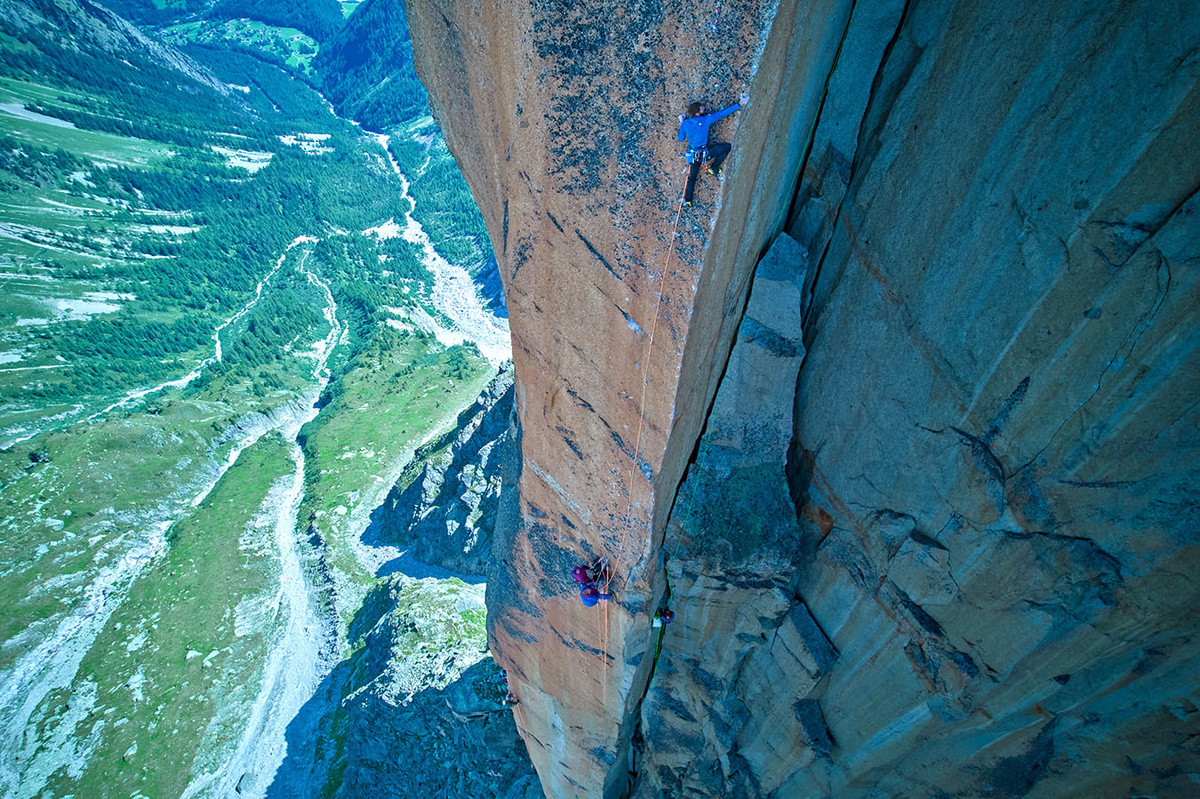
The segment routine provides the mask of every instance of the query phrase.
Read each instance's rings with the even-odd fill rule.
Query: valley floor
[[[334,673],[365,646],[348,629],[383,572],[403,571],[400,548],[361,540],[372,513],[406,470],[417,448],[450,427],[509,355],[507,326],[487,309],[469,272],[441,256],[418,220],[409,180],[389,153],[394,200],[408,210],[401,224],[384,219],[360,233],[336,228],[304,232],[268,262],[243,305],[214,324],[208,343],[161,380],[68,401],[11,401],[1,410],[4,515],[1,519],[0,598],[6,615],[0,637],[0,794],[7,796],[264,796],[282,790],[275,774],[299,751],[344,749],[345,730],[332,730],[349,682]],[[387,247],[389,236],[406,241],[429,276],[428,285],[396,279],[403,291],[385,313],[364,317],[354,303],[354,280],[336,268],[340,252]],[[62,248],[78,256],[77,241],[60,248],[51,222],[13,227],[18,208],[5,206],[4,227],[12,233],[7,280],[28,285],[32,304],[63,288],[56,277],[44,282],[27,265]],[[249,337],[283,307],[310,308],[304,328],[256,372],[237,366]],[[311,780],[310,795],[336,790],[341,767],[336,753],[287,767]],[[0,369],[18,381],[16,370],[61,368],[58,363],[39,363],[27,347]],[[29,113],[11,115],[37,135],[72,130]],[[472,652],[485,648],[480,595],[469,637]],[[32,208],[55,214],[52,194],[43,191]],[[65,218],[86,219],[75,199]],[[116,217],[104,203],[95,202],[97,212]],[[438,583],[464,584],[447,573]],[[84,318],[109,310],[90,306]]]

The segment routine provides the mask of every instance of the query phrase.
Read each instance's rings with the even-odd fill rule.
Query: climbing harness
[[[705,146],[696,148],[690,147],[686,150],[683,156],[688,164],[692,164],[698,161],[702,166],[708,161],[708,149],[706,144]]]

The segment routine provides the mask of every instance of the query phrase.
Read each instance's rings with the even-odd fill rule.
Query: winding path
[[[318,239],[308,236],[297,236],[279,257],[274,266],[256,285],[254,296],[240,309],[228,319],[216,327],[213,334],[214,350],[212,355],[205,358],[188,373],[178,378],[149,387],[134,390],[104,408],[70,424],[80,421],[90,422],[116,409],[155,393],[171,388],[184,388],[198,377],[209,364],[223,361],[221,334],[223,330],[244,316],[257,305],[265,288],[282,266],[291,250],[302,243],[315,243]],[[34,438],[48,428],[35,426],[31,431],[12,437],[0,445],[1,451]],[[65,419],[64,413],[40,418],[34,425]]]
[[[215,328],[213,336],[214,346],[214,353],[200,362],[192,371],[182,377],[147,388],[134,390],[121,399],[101,410],[86,417],[85,421],[91,421],[131,402],[167,388],[181,388],[186,386],[197,378],[203,372],[204,368],[215,362],[222,362],[223,358],[221,332],[226,328],[250,312],[260,300],[265,288],[273,276],[279,271],[292,249],[303,243],[315,243],[318,239],[303,235],[295,238],[278,258],[273,268],[256,285],[254,296],[235,314]],[[308,252],[303,257],[307,259]]]
[[[305,494],[305,456],[296,439],[303,426],[318,416],[317,399],[329,381],[328,360],[344,328],[337,318],[338,307],[329,284],[306,266],[307,252],[297,267],[325,296],[324,317],[332,329],[319,346],[319,356],[312,375],[318,378],[317,388],[306,393],[312,397],[304,412],[290,420],[278,430],[290,444],[294,470],[282,501],[275,506],[275,538],[280,560],[280,585],[273,604],[284,614],[284,621],[268,656],[260,686],[235,749],[217,771],[197,777],[183,793],[184,799],[200,795],[262,797],[287,754],[286,730],[303,705],[312,697],[327,670],[321,653],[330,648],[330,630],[313,604],[311,589],[302,569],[296,535],[299,510]]]

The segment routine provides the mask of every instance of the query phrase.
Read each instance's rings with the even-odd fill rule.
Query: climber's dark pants
[[[731,150],[731,145],[727,143],[712,143],[707,146],[707,154],[708,168],[714,172],[718,171]],[[685,191],[684,201],[690,203],[693,198],[694,187],[704,159],[696,158],[691,165]]]

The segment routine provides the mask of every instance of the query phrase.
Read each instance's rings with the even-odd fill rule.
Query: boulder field
[[[436,117],[486,219],[507,296],[516,380],[507,486],[499,495],[487,594],[490,646],[519,700],[513,714],[547,796],[1184,796],[1197,790],[1200,648],[1197,642],[1200,433],[1200,197],[1200,17],[1193,2],[738,0],[678,4],[528,0],[407,1],[416,62]],[[713,126],[713,138],[734,144],[722,179],[701,174],[692,207],[680,203],[686,172],[676,118],[692,100],[724,109],[747,91],[750,104]],[[580,602],[571,567],[607,557],[613,598],[591,609]],[[669,605],[676,620],[654,628],[652,615]]]

